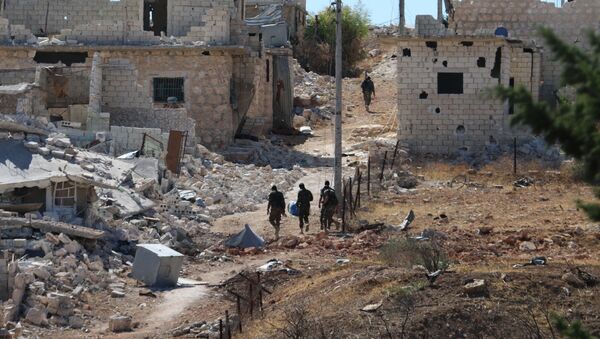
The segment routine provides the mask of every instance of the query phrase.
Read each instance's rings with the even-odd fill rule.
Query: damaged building
[[[120,152],[140,149],[144,134],[152,134],[166,149],[170,130],[184,133],[188,146],[200,143],[212,149],[224,149],[233,142],[236,135],[262,136],[273,128],[290,126],[292,115],[291,100],[293,92],[290,69],[291,49],[268,45],[245,21],[243,1],[225,0],[120,0],[46,2],[37,0],[13,1],[4,0],[0,17],[0,112],[8,114],[17,113],[46,118],[54,123],[78,145],[85,146],[108,140],[119,144],[112,148]]]
[[[559,89],[561,69],[537,34],[537,28],[543,26],[552,28],[560,37],[577,46],[587,48],[586,31],[600,28],[600,2],[592,0],[577,0],[566,3],[561,7],[538,0],[517,0],[501,3],[491,0],[476,1],[445,1],[449,21],[444,23],[441,13],[437,19],[427,15],[417,16],[414,30],[411,35],[401,35],[399,39],[398,72],[398,115],[400,123],[398,139],[413,151],[419,153],[452,154],[459,152],[479,152],[511,145],[515,137],[520,144],[534,138],[526,129],[510,127],[510,119],[517,109],[513,103],[499,101],[491,95],[490,90],[499,85],[508,87],[523,86],[529,89],[533,96],[552,105],[556,103],[556,94]]]

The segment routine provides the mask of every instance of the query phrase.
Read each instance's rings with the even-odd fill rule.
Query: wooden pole
[[[354,202],[354,208],[356,211],[356,208],[360,208],[360,197],[361,189],[362,173],[359,171],[357,179],[357,190]]]
[[[47,5],[45,16],[44,33],[46,37],[49,37],[48,30],[48,20],[49,14],[50,0],[49,2],[48,0]]]
[[[241,334],[242,332],[242,321],[241,304],[241,298],[238,294],[237,296],[237,312],[239,320],[238,329]]]
[[[253,293],[253,289],[252,282],[249,282],[249,294],[250,308],[250,312],[251,318],[253,315],[254,300]]]
[[[348,187],[348,203],[350,215],[351,217],[355,215],[354,207],[353,202],[353,179],[351,178],[349,178]]]
[[[387,156],[388,152],[386,151],[384,155],[384,157],[383,161],[380,175],[379,180],[381,185],[381,183],[384,177],[384,172],[387,160]]]
[[[231,331],[229,315],[229,311],[227,310],[225,311],[226,321],[226,325],[225,323],[227,338],[230,339],[231,339]]]
[[[346,231],[346,188],[347,187],[345,183],[344,182],[343,188],[342,207],[342,233],[345,233]]]
[[[390,168],[391,169],[393,170],[395,163],[396,158],[398,149],[400,142],[399,140],[398,140],[395,146],[395,148],[392,161]]]
[[[517,173],[517,139],[515,136],[513,146],[514,153],[513,166],[513,172],[515,176]]]
[[[370,196],[371,180],[371,161],[370,152],[369,154],[367,168],[367,195]]]
[[[219,337],[220,339],[224,339],[223,336],[223,323],[222,319],[219,319]]]

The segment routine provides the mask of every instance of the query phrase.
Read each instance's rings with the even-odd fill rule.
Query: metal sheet
[[[185,131],[176,131],[172,130],[169,134],[168,144],[167,148],[166,163],[167,169],[174,173],[179,173],[179,166],[182,153],[184,147]]]

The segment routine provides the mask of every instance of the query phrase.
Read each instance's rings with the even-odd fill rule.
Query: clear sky
[[[392,21],[397,24],[399,15],[399,0],[362,0],[362,4],[369,12],[372,24],[377,25],[381,25],[388,24]],[[437,17],[437,0],[406,0],[406,21],[408,26],[414,26],[415,16],[422,14],[429,14]],[[309,13],[314,14],[323,9],[330,4],[333,0],[307,0],[307,9]],[[361,0],[342,0],[345,5],[353,6]],[[555,0],[543,0],[550,2],[555,2]]]

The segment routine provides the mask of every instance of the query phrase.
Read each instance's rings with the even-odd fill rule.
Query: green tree
[[[564,42],[549,29],[543,28],[540,32],[557,61],[562,64],[561,85],[573,89],[574,93],[573,98],[562,98],[554,108],[544,102],[534,100],[530,92],[522,86],[513,89],[507,88],[500,88],[496,91],[499,97],[512,100],[519,108],[518,112],[511,121],[513,125],[524,125],[530,127],[533,133],[543,136],[549,144],[559,144],[565,153],[573,157],[582,164],[584,179],[596,187],[595,194],[600,199],[600,119],[600,35],[590,31],[588,35],[591,49],[585,50],[571,44]],[[586,203],[579,201],[580,205],[594,221],[600,221],[600,203]]]
[[[566,338],[573,339],[598,339],[597,337],[593,336],[587,331],[585,330],[580,322],[575,322],[571,324],[567,323],[567,321],[563,318],[555,316],[553,320],[554,325],[561,335]]]
[[[307,25],[303,42],[300,49],[300,55],[297,56],[303,65],[318,73],[334,75],[335,65],[336,29],[336,13],[333,7],[328,7],[317,14],[318,18],[311,16],[307,21]],[[366,53],[363,47],[364,39],[368,36],[370,20],[369,15],[360,2],[355,7],[343,6],[342,15],[342,26],[343,38],[342,43],[343,59],[343,68],[346,75],[350,75],[355,72],[355,67],[357,62],[365,58]]]

